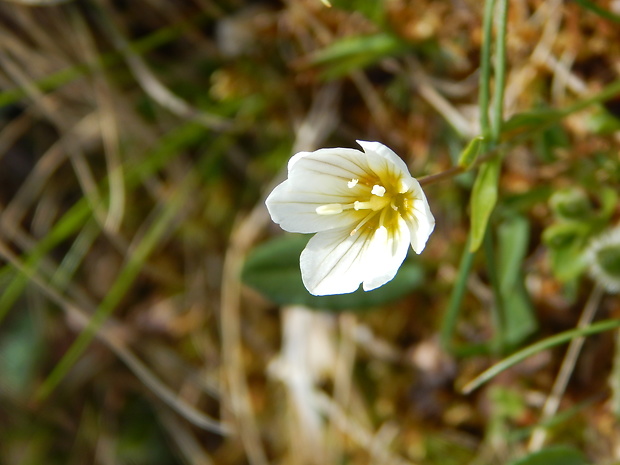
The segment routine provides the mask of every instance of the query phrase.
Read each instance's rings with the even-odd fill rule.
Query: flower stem
[[[431,184],[440,181],[451,178],[460,174],[465,171],[462,167],[458,166],[454,166],[442,172],[437,173],[432,175],[428,175],[417,179],[422,186]]]
[[[506,46],[507,18],[508,0],[499,0],[496,15],[498,22],[497,40],[495,50],[495,59],[494,72],[495,80],[491,127],[491,138],[493,143],[497,143],[500,137],[503,121],[504,98],[506,75]]]
[[[475,167],[497,156],[499,152],[498,150],[493,150],[485,155],[478,158],[474,164],[467,169],[463,167],[459,166],[454,166],[444,171],[431,175],[424,176],[417,179],[422,186],[449,179],[470,170]]]
[[[483,39],[481,47],[480,82],[479,98],[480,118],[480,123],[483,136],[487,137],[490,135],[489,112],[490,90],[491,64],[491,52],[493,16],[493,11],[496,0],[487,0],[485,3],[483,21]]]
[[[445,350],[452,353],[454,352],[453,337],[454,332],[463,297],[465,293],[469,273],[472,267],[474,254],[469,251],[469,239],[463,251],[459,267],[456,281],[451,294],[450,299],[446,313],[443,319],[440,335],[440,341]]]

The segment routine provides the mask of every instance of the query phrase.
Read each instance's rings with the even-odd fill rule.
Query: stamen
[[[384,227],[385,221],[386,216],[388,211],[385,207],[384,209],[382,209],[379,221],[380,227]]]
[[[374,185],[371,191],[371,194],[381,197],[383,197],[386,191],[385,187],[384,187],[380,185]]]
[[[354,203],[354,209],[356,210],[367,209],[371,209],[370,204],[370,202],[366,202],[356,201]]]
[[[354,229],[350,232],[350,236],[352,236],[356,234],[365,224],[376,216],[377,212],[372,212],[374,213],[369,213],[361,222],[356,225]]]
[[[316,213],[320,215],[331,215],[341,213],[343,210],[343,206],[340,204],[335,203],[333,204],[328,204],[320,206],[316,208]]]
[[[347,182],[348,188],[352,188],[356,186],[358,184],[359,180],[355,178],[351,179],[348,183]]]
[[[369,200],[364,202],[360,201],[355,201],[353,205],[355,210],[370,209],[370,210],[377,211],[385,207],[389,202],[389,198],[376,196],[371,196]]]

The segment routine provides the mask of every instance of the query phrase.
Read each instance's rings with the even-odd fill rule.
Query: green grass
[[[342,1],[252,2],[74,2],[34,7],[16,0],[0,6],[6,25],[0,32],[0,406],[0,462],[4,464],[176,463],[217,464],[513,463],[534,464],[538,459],[613,464],[618,403],[617,296],[603,292],[588,274],[584,252],[595,236],[617,224],[620,181],[618,142],[620,83],[611,70],[620,50],[617,13],[585,0],[551,11],[540,2],[418,2]],[[380,141],[396,151],[420,180],[438,224],[423,254],[410,256],[401,276],[375,298],[338,296],[338,305],[300,309],[299,302],[317,306],[289,268],[298,256],[268,258],[282,232],[268,217],[263,198],[286,174],[286,163],[294,150],[355,146],[355,139]],[[561,390],[555,412],[543,412],[541,404],[553,395],[559,365],[568,367],[568,386]],[[243,285],[243,260],[258,255],[268,273],[251,276],[254,287]],[[578,314],[593,304],[602,320],[578,326]],[[564,361],[565,345],[574,347],[581,336],[587,338],[572,364]]]

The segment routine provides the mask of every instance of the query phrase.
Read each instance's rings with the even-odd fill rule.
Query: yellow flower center
[[[359,221],[350,234],[354,235],[363,227],[375,231],[382,227],[390,231],[394,231],[398,223],[399,216],[408,216],[413,203],[414,197],[407,184],[403,179],[389,179],[390,182],[382,182],[378,179],[368,180],[351,179],[346,186],[353,191],[351,197],[359,199],[346,203],[335,203],[322,205],[316,208],[316,213],[320,215],[333,215],[353,210],[358,218]]]

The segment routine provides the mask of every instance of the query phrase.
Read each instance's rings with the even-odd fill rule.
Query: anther
[[[343,210],[342,204],[335,203],[333,204],[328,204],[320,206],[316,208],[316,213],[320,215],[331,215],[341,213]]]
[[[383,197],[386,191],[385,187],[384,187],[380,185],[374,185],[371,191],[371,194],[381,197]]]

